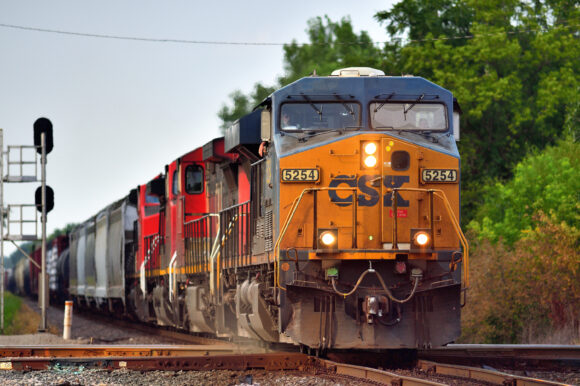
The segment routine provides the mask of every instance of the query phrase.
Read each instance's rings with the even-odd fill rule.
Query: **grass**
[[[40,323],[40,315],[33,310],[19,297],[14,295],[9,292],[5,292],[5,297],[4,301],[5,309],[5,324],[4,335],[16,335],[33,334],[38,332],[38,327]],[[49,332],[53,333],[58,332],[54,327],[49,326]]]
[[[16,316],[22,305],[22,299],[16,296],[9,292],[5,292],[4,305],[4,318],[5,334],[9,335],[11,330],[13,330],[14,322]]]

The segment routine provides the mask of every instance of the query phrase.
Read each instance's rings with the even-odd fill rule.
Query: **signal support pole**
[[[0,293],[0,332],[4,335],[4,295],[5,281],[4,250],[3,246],[4,244],[4,209],[3,194],[4,170],[4,166],[3,159],[4,155],[3,150],[3,129],[0,129]]]
[[[47,302],[48,298],[47,293],[48,292],[46,276],[46,132],[41,132],[41,169],[42,203],[42,212],[41,221],[42,225],[41,258],[41,273],[39,293],[41,297],[41,320],[38,332],[47,332]]]

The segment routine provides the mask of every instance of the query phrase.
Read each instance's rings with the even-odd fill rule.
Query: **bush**
[[[502,239],[506,246],[510,247],[535,226],[534,215],[540,211],[550,214],[558,222],[564,222],[572,227],[580,228],[580,202],[579,198],[580,186],[580,144],[570,140],[559,142],[557,146],[546,148],[543,152],[529,156],[516,166],[513,179],[505,183],[498,183],[484,190],[484,203],[479,209],[475,218],[468,226],[480,241],[486,239],[494,243]]]
[[[472,284],[468,297],[468,303],[463,314],[463,333],[460,341],[478,343],[580,343],[580,254],[579,249],[580,231],[563,221],[558,221],[556,214],[547,215],[541,212],[531,219],[535,226],[523,233],[523,237],[513,245],[513,248],[508,248],[500,241],[494,244],[485,239],[479,239],[471,233],[472,245],[471,274]]]

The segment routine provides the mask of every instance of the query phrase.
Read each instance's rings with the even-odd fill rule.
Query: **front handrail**
[[[458,237],[463,248],[464,253],[463,260],[463,281],[464,289],[469,288],[469,246],[466,238],[453,211],[444,191],[437,189],[405,188],[389,188],[386,192],[411,191],[426,193],[432,193],[437,197],[443,201],[444,207],[447,212],[454,230]],[[337,191],[353,191],[353,201],[357,197],[356,193],[357,187],[337,187],[335,188],[327,187],[321,188],[305,188],[300,195],[295,198],[277,239],[274,250],[275,251],[274,262],[274,278],[276,287],[281,289],[286,290],[280,283],[280,274],[279,270],[280,260],[280,246],[285,236],[289,226],[305,194],[314,191],[328,191],[332,190]],[[397,219],[395,210],[394,209],[393,222],[396,223]],[[356,233],[356,224],[352,231]]]
[[[300,195],[294,200],[290,210],[279,235],[274,248],[275,253],[274,260],[274,269],[275,283],[277,287],[285,291],[287,289],[280,285],[279,271],[280,245],[282,240],[285,235],[291,221],[304,195],[307,193],[315,191],[352,191],[353,193],[354,210],[356,211],[357,189],[356,187],[324,187],[320,188],[305,188]],[[356,223],[353,231],[356,236]]]
[[[444,204],[444,206],[451,221],[451,223],[459,239],[464,251],[463,262],[464,260],[464,288],[469,288],[469,246],[466,238],[453,211],[444,191],[437,189],[404,188],[389,188],[386,192],[408,191],[412,191],[426,193],[434,193],[436,197],[440,198]],[[393,222],[396,218],[396,214],[394,214]]]

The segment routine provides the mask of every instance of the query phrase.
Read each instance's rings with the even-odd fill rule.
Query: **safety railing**
[[[220,222],[222,239],[221,252],[221,262],[218,262],[218,268],[232,268],[250,264],[251,256],[251,238],[252,240],[251,230],[250,201],[235,205],[220,212]]]
[[[277,287],[283,290],[287,290],[280,285],[279,269],[280,251],[280,245],[296,212],[297,209],[302,201],[304,196],[308,193],[316,191],[353,191],[353,205],[353,244],[356,245],[356,238],[357,230],[356,226],[357,208],[356,204],[358,200],[357,195],[357,188],[335,187],[337,188],[327,187],[320,188],[308,188],[303,190],[302,192],[293,202],[287,217],[282,227],[279,235],[274,247],[275,256],[274,263],[275,267],[274,268],[275,282]],[[313,212],[314,219],[317,219],[317,207]],[[313,224],[317,221],[313,220]]]
[[[161,260],[160,247],[163,241],[159,234],[153,234],[144,238],[144,245],[145,255],[144,262],[145,268],[148,273],[154,270],[160,269],[161,265]]]
[[[393,197],[391,209],[393,213],[392,225],[393,227],[393,249],[397,249],[397,202],[396,197],[398,191],[409,191],[420,192],[429,194],[430,200],[429,214],[431,229],[433,229],[433,198],[436,197],[441,200],[448,215],[454,230],[458,237],[463,250],[463,279],[462,281],[464,289],[469,287],[469,247],[467,240],[460,227],[459,222],[455,216],[452,208],[443,190],[435,189],[405,188],[389,188],[386,193],[393,193]],[[304,189],[300,195],[294,200],[286,218],[282,226],[274,248],[275,256],[275,283],[278,288],[285,290],[281,285],[279,268],[280,264],[280,246],[286,234],[290,224],[300,204],[307,193],[314,193],[313,224],[316,224],[317,215],[316,196],[316,192],[321,191],[352,191],[353,205],[353,225],[352,229],[353,237],[353,248],[356,248],[356,237],[357,229],[356,225],[357,211],[357,188],[344,187],[338,188],[322,187],[324,188],[310,188]]]
[[[208,214],[198,219],[190,221],[184,224],[185,269],[185,273],[190,274],[200,273],[209,271],[210,258],[215,237],[218,230],[217,228],[218,222],[215,214]]]

